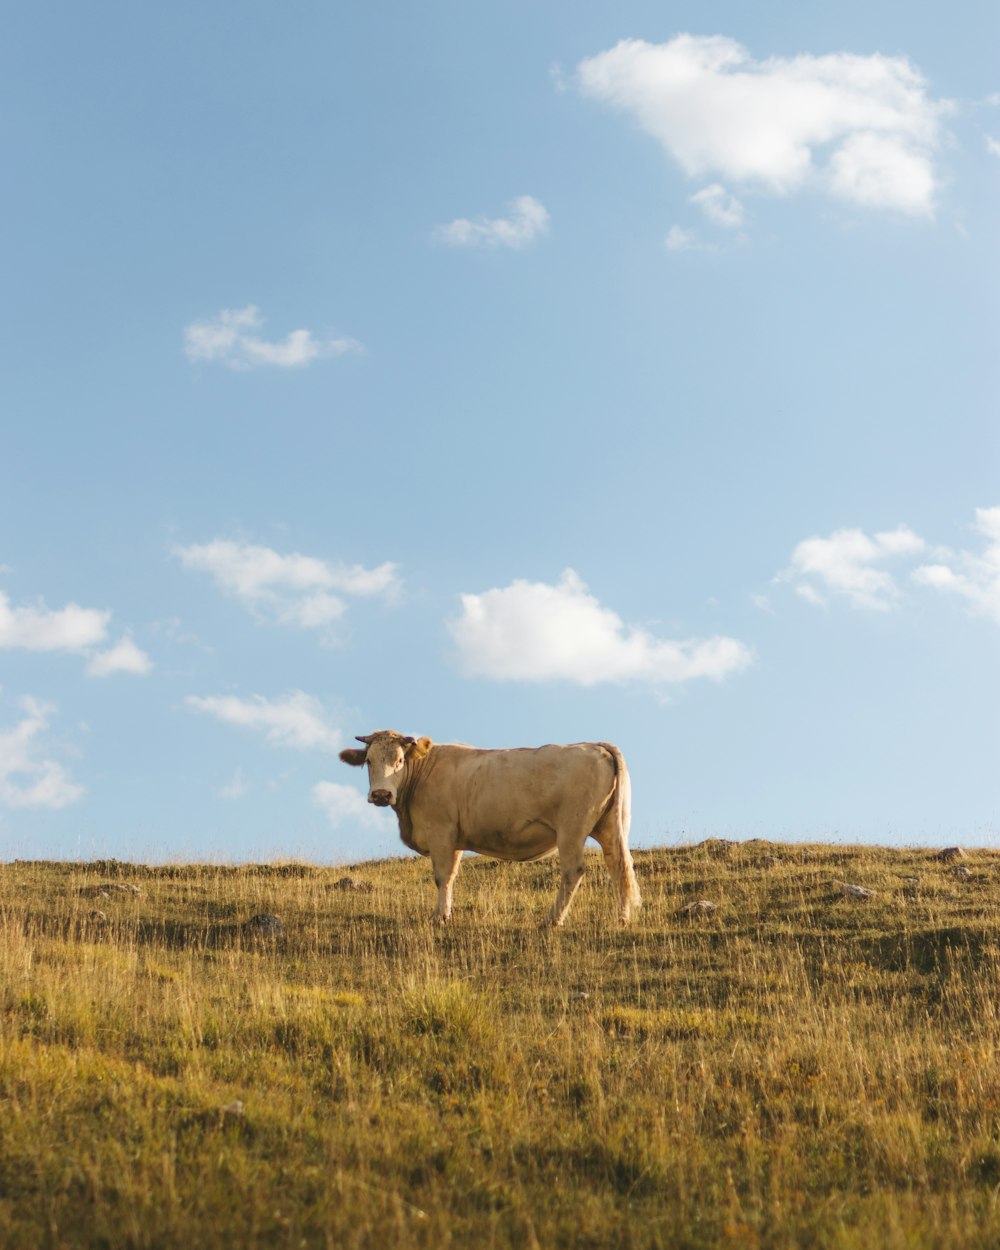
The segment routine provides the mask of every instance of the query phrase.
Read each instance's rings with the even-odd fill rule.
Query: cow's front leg
[[[561,869],[559,890],[554,904],[547,918],[547,924],[562,926],[575,893],[585,873],[584,860],[585,834],[583,838],[559,840],[557,844]]]
[[[453,884],[458,872],[461,861],[461,852],[457,850],[443,850],[431,852],[431,859],[435,882],[438,888],[438,901],[432,919],[441,924],[447,923],[451,916]]]

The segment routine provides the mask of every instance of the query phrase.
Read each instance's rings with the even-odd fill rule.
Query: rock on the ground
[[[677,916],[692,919],[698,917],[712,915],[717,909],[717,904],[711,900],[705,899],[699,899],[687,904],[678,909]]]
[[[844,897],[859,900],[869,900],[875,897],[875,891],[867,887],[851,883],[836,881],[834,883]]]
[[[130,895],[137,896],[142,894],[141,888],[133,883],[104,882],[89,886],[82,887],[79,892],[81,897],[102,898],[109,898],[119,895]]]
[[[348,891],[371,892],[373,888],[371,883],[359,878],[349,875],[341,878],[332,884],[331,888]]]

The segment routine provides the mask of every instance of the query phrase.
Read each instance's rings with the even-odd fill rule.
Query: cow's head
[[[384,730],[365,736],[357,736],[357,741],[365,743],[365,749],[348,748],[340,752],[340,760],[355,767],[367,763],[369,775],[369,788],[368,801],[377,807],[395,806],[398,798],[399,788],[404,778],[407,761],[425,756],[432,744],[430,738],[415,739],[411,736],[404,736],[392,730]]]

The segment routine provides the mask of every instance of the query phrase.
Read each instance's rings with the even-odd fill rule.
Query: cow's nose
[[[369,798],[369,802],[377,806],[386,806],[390,804],[391,800],[391,795],[388,790],[380,789],[371,791]]]

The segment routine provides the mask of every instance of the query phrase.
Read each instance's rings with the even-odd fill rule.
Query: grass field
[[[297,865],[230,867],[20,863],[0,865],[0,1244],[7,1250],[53,1247],[471,1247],[941,1247],[950,1250],[1000,1246],[1000,852],[974,851],[958,865],[938,862],[930,851],[753,843],[656,850],[635,855],[646,904],[630,930],[615,925],[610,888],[596,854],[564,931],[538,928],[555,892],[555,865],[464,864],[450,927],[429,924],[435,893],[426,861],[400,860],[333,870]],[[280,917],[282,929],[255,933],[242,924],[259,912]],[[700,897],[717,903],[714,913],[689,918],[679,909]],[[872,898],[843,897],[838,881],[870,887]],[[347,870],[371,889],[337,888]],[[139,887],[96,894],[100,883]]]

